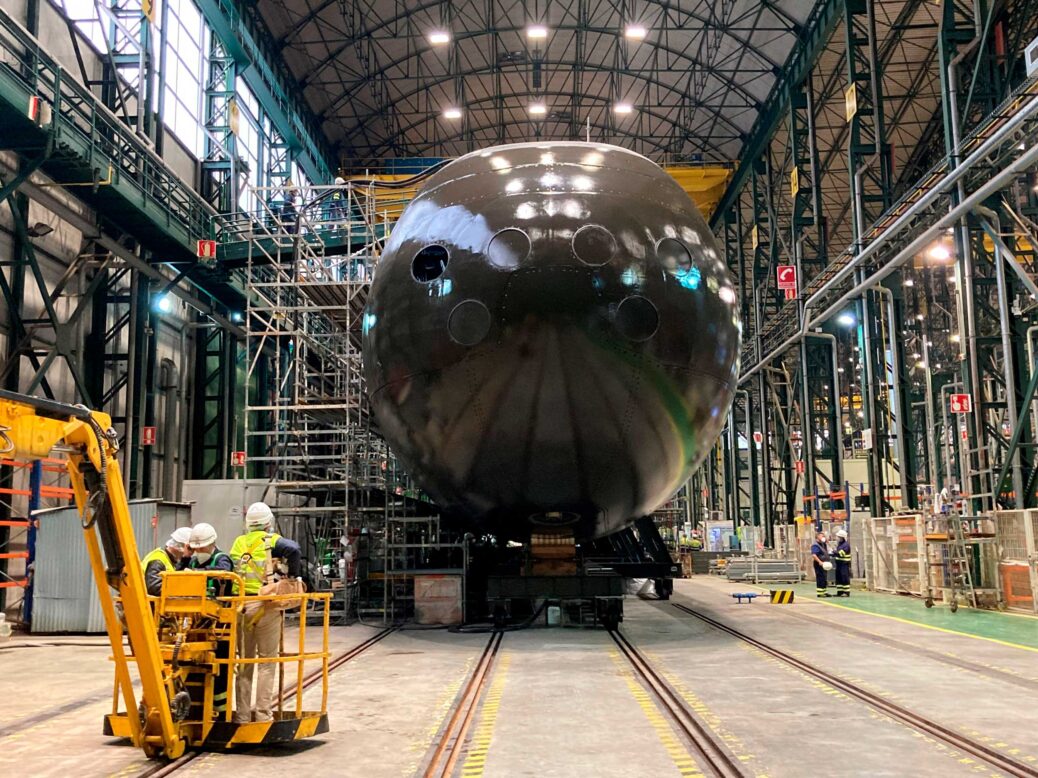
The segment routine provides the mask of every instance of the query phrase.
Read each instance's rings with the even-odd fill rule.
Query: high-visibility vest
[[[261,530],[256,530],[236,538],[229,552],[237,572],[244,580],[245,593],[251,595],[258,594],[267,576],[267,562],[271,551],[281,536]]]
[[[217,549],[205,563],[198,563],[193,555],[188,564],[188,569],[202,571],[212,569],[216,569],[216,563],[223,557],[229,556],[224,552]],[[216,597],[216,582],[212,579],[207,579],[207,595],[211,597]]]
[[[160,561],[167,572],[175,572],[175,567],[164,547],[159,547],[148,553],[141,561],[142,572],[146,572],[149,565],[153,562]]]

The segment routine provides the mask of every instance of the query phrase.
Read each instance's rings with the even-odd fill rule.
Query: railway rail
[[[710,731],[693,712],[685,701],[626,637],[616,629],[609,633],[622,655],[634,670],[638,678],[651,694],[658,708],[670,722],[694,754],[701,767],[717,778],[740,778],[749,775],[743,768],[739,759],[717,742]]]
[[[329,661],[328,672],[330,673],[354,659],[398,630],[395,626],[382,630],[333,658]],[[176,773],[206,752],[198,751],[189,751],[176,760],[163,764],[154,764],[137,774],[136,778],[161,778]],[[321,680],[323,670],[317,670],[310,673],[303,678],[301,685],[294,684],[286,689],[279,699],[282,704]]]
[[[702,621],[717,630],[725,633],[812,677],[817,679],[899,722],[935,739],[956,750],[967,753],[996,769],[1000,774],[1022,778],[1038,778],[1038,768],[1020,761],[982,742],[961,734],[923,715],[890,701],[843,678],[819,670],[810,664],[707,615],[679,603],[671,603],[678,610]]]
[[[503,632],[493,632],[465,686],[452,707],[450,716],[438,734],[422,771],[423,778],[446,778],[453,774],[466,745],[467,738],[486,690],[489,686],[503,638]]]

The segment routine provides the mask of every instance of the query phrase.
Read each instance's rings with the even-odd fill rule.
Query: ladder
[[[968,602],[973,608],[977,608],[977,599],[973,579],[968,548],[965,537],[962,517],[954,512],[949,516],[948,525],[948,543],[947,568],[948,578],[952,591],[951,601],[949,605],[952,612],[957,610],[959,596],[968,595]]]

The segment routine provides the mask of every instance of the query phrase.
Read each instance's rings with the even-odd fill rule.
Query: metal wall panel
[[[78,511],[74,506],[40,511],[34,514],[39,520],[34,571],[34,599],[31,629],[34,633],[69,632],[101,633],[105,631],[99,596],[93,581]],[[160,502],[156,500],[139,500],[130,502],[131,521],[141,557],[164,541],[175,527],[191,525],[191,508],[188,504]]]

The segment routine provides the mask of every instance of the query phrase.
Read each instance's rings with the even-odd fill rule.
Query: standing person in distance
[[[302,573],[301,550],[298,544],[273,532],[274,514],[266,503],[258,502],[248,506],[245,519],[245,533],[236,538],[229,553],[243,581],[246,596],[258,596],[264,585],[273,582],[276,575],[274,561],[279,558],[287,569],[287,577],[298,579]],[[234,716],[235,722],[271,721],[273,717],[276,667],[273,663],[249,664],[240,665],[236,678],[236,702]],[[239,659],[276,658],[279,648],[281,616],[277,609],[265,608],[261,602],[254,608],[248,605],[239,620]],[[256,676],[255,701],[253,705],[253,680]]]
[[[819,530],[816,535],[816,540],[811,549],[813,564],[816,580],[816,597],[825,598],[831,597],[828,591],[828,571],[832,569],[832,564],[825,534]]]
[[[838,541],[837,548],[835,553],[837,597],[850,597],[851,561],[851,550],[846,529],[839,529],[836,534]]]
[[[180,527],[175,529],[165,544],[149,552],[141,561],[142,569],[144,574],[147,594],[154,597],[159,597],[162,591],[162,572],[172,572],[182,569],[187,557],[190,553],[189,546],[192,531],[190,527]]]

